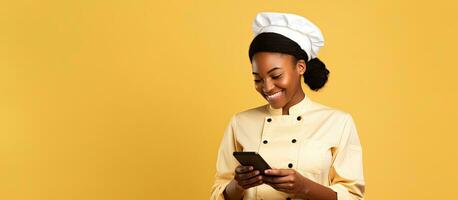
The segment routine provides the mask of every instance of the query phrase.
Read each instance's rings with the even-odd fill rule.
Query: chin
[[[282,97],[271,101],[268,100],[267,96],[261,93],[261,95],[271,106],[272,107],[276,109],[278,109],[283,108],[286,104],[287,102],[286,97],[284,91],[282,95]]]
[[[281,102],[270,102],[266,100],[271,106],[272,107],[276,109],[278,109],[283,108],[285,104]]]

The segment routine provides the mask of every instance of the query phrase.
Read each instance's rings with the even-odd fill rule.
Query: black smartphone
[[[253,166],[254,170],[260,170],[260,174],[264,174],[264,170],[268,169],[272,169],[271,168],[268,164],[261,156],[261,155],[256,152],[233,152],[233,156],[239,161],[241,165],[246,166]]]

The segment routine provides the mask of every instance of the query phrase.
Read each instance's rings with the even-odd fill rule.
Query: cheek
[[[255,90],[259,92],[263,91],[262,90],[261,86],[259,84],[255,84]]]
[[[285,77],[284,78],[278,81],[276,85],[281,88],[282,88],[286,89],[291,88],[292,85],[291,84],[293,80],[290,79],[292,78]]]

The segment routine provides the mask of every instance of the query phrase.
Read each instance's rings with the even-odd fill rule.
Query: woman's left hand
[[[265,170],[265,174],[263,177],[264,184],[265,183],[276,189],[276,190],[291,194],[293,198],[305,198],[308,191],[307,184],[309,180],[293,169],[271,169]]]

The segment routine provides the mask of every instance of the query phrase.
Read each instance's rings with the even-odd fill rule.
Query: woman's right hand
[[[258,170],[253,170],[253,166],[244,166],[240,165],[235,168],[235,174],[234,179],[237,183],[237,185],[245,190],[246,189],[257,186],[263,184],[262,175],[260,175],[260,171]]]
[[[253,166],[242,166],[240,165],[235,168],[235,173],[234,178],[226,187],[223,193],[224,197],[224,199],[236,199],[238,200],[243,198],[244,193],[246,189],[257,186],[263,184],[262,177],[260,174],[259,170],[253,170]]]

